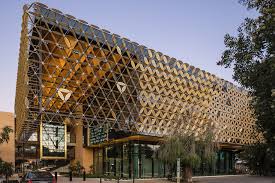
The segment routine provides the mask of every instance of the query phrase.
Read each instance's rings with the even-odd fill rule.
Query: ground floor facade
[[[23,167],[27,170],[29,166],[38,168],[47,167],[52,171],[57,168],[78,162],[84,167],[86,172],[92,173],[98,175],[106,175],[124,178],[150,178],[154,177],[159,178],[171,176],[176,176],[176,163],[172,166],[160,161],[157,152],[160,146],[160,141],[129,140],[118,143],[104,144],[92,147],[86,147],[81,144],[77,144],[67,147],[67,159],[41,159],[39,156],[39,144],[30,146],[26,145],[24,147],[23,155],[17,157],[18,161],[17,167],[23,171],[22,165],[23,161],[27,166]],[[214,175],[235,174],[235,165],[237,154],[235,150],[223,148],[216,153],[216,157],[211,164],[202,161],[197,169],[193,169],[193,173],[195,176],[208,175]],[[30,152],[29,148],[34,150]]]
[[[91,133],[81,125],[73,127],[47,126],[43,125],[34,137],[30,137],[35,142],[17,142],[16,149],[16,168],[19,171],[29,167],[44,168],[52,171],[68,164],[74,164],[78,162],[83,166],[86,172],[90,172],[99,175],[107,175],[125,178],[144,178],[159,177],[176,176],[176,163],[172,165],[162,162],[158,156],[158,150],[163,140],[163,137],[140,135],[133,135],[122,132],[117,132],[108,130],[108,133]],[[215,158],[209,163],[202,161],[198,167],[193,170],[194,175],[209,175],[234,174],[234,170],[236,158],[236,146],[228,144],[226,146],[222,144],[220,149],[216,154]]]
[[[114,144],[106,147],[100,148],[95,148],[93,152],[94,165],[94,169],[95,173],[122,177],[125,178],[139,178],[162,177],[167,177],[171,172],[174,177],[176,173],[176,165],[172,166],[172,167],[159,160],[157,152],[159,145],[156,143],[150,143],[142,141],[131,141],[124,143],[118,144]],[[224,150],[217,151],[216,158],[212,164],[208,164],[202,161],[199,167],[193,170],[194,175],[209,175],[230,174],[234,174],[235,154],[232,150]]]

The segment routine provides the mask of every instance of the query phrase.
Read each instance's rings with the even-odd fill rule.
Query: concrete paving
[[[194,183],[275,183],[275,177],[264,177],[245,175],[230,175],[228,176],[219,176],[199,177],[193,177]],[[169,181],[165,179],[137,179],[133,182],[138,183],[174,183]],[[73,179],[72,183],[100,183],[100,179],[96,178],[87,178],[84,182],[82,178],[73,178]],[[68,177],[63,177],[59,176],[57,182],[58,183],[70,183],[70,182]],[[101,183],[116,183],[119,181],[115,180],[108,180],[102,179]],[[132,180],[119,180],[120,183],[131,183],[134,181]],[[4,179],[1,179],[0,177],[0,181]]]
[[[193,177],[194,183],[275,183],[275,177],[261,177],[257,176],[241,175],[235,175],[231,176],[225,176],[205,177]],[[167,179],[137,179],[133,182],[138,183],[170,183],[172,182],[165,180]],[[88,179],[84,182],[81,178],[73,178],[73,183],[100,183],[100,179]],[[68,177],[58,177],[58,179],[57,183],[62,183],[69,182],[69,181]],[[102,183],[116,183],[119,181],[115,180],[106,180],[102,179]],[[118,182],[125,183],[131,183],[134,181],[130,180],[121,180]]]
[[[230,175],[228,176],[224,176],[206,177],[198,177],[192,178],[196,181],[194,182],[205,183],[275,183],[275,177],[262,177],[258,176],[242,175],[234,175],[230,176]]]

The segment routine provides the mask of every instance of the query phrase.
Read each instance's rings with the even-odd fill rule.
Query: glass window
[[[153,161],[152,157],[154,152],[153,147],[153,145],[141,144],[141,177],[152,177],[153,165]]]
[[[42,157],[46,158],[47,157],[64,157],[65,159],[65,148],[66,144],[65,137],[65,125],[57,125],[42,123],[42,147]]]

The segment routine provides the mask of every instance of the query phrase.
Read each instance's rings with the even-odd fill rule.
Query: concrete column
[[[84,167],[86,172],[90,171],[90,166],[94,163],[93,158],[93,150],[90,148],[84,147],[83,134],[83,123],[82,119],[78,119],[73,122],[74,130],[73,130],[76,137],[75,156],[75,162],[79,161],[82,166]],[[78,110],[78,114],[79,112],[82,116],[82,107],[79,107]]]

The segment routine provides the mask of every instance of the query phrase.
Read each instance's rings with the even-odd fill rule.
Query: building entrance
[[[133,141],[131,142],[111,145],[102,149],[103,156],[99,158],[98,154],[100,150],[95,151],[95,165],[99,167],[95,167],[96,170],[99,171],[100,163],[102,162],[103,173],[107,175],[117,176],[127,178],[132,178],[133,176],[136,178],[162,177],[164,177],[165,173],[165,168],[164,164],[158,160],[157,154],[157,150],[160,146],[156,144],[148,144],[145,142],[137,142]]]
[[[95,167],[96,173],[97,173],[125,178],[142,178],[161,177],[165,177],[172,172],[175,174],[176,167],[170,166],[170,167],[163,162],[158,159],[158,155],[157,151],[160,146],[157,142],[133,141],[130,141],[124,143],[114,144],[101,148],[96,149],[94,152]],[[234,173],[234,166],[235,156],[234,152],[227,150],[221,150],[217,153],[216,160],[211,165],[203,162],[201,164],[199,167],[193,170],[194,175],[208,175],[227,174]]]

